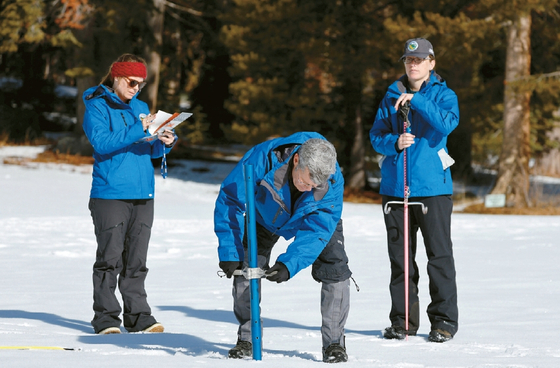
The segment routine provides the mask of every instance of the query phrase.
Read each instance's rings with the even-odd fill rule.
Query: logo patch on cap
[[[413,41],[409,43],[407,47],[409,51],[415,51],[418,47],[419,46],[417,42],[415,41]]]

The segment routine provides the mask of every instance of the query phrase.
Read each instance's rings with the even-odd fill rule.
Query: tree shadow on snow
[[[85,334],[77,338],[80,343],[91,345],[110,344],[124,348],[145,350],[149,349],[165,351],[170,354],[181,352],[188,355],[219,354],[226,356],[228,351],[233,346],[222,346],[209,342],[197,337],[185,334],[173,334],[169,333],[157,334],[131,333],[126,333],[114,335],[97,335],[93,333],[93,329],[89,321],[82,321],[63,317],[55,314],[39,312],[31,312],[20,310],[0,310],[0,319],[17,319],[34,320],[58,326],[75,330]]]
[[[113,335],[95,335],[89,322],[66,318],[51,313],[33,312],[18,310],[0,310],[0,318],[26,319],[35,320],[62,327],[73,329],[86,334],[77,338],[80,343],[91,345],[105,345],[109,344],[128,349],[148,350],[147,349],[163,351],[172,355],[181,353],[192,356],[213,355],[220,359],[226,357],[233,344],[224,344],[207,341],[199,337],[187,334],[165,333],[158,334],[140,333],[127,333],[121,329],[125,333]],[[157,308],[163,311],[176,311],[184,314],[189,317],[211,321],[229,323],[238,325],[232,311],[214,310],[199,310],[185,306],[161,306]],[[296,323],[275,319],[263,318],[263,328],[288,328],[320,331],[320,326],[307,326]],[[289,351],[265,349],[262,353],[295,357],[306,360],[321,361],[314,354],[295,350]],[[381,331],[360,331],[346,330],[349,332],[370,335],[381,335]],[[232,333],[236,333],[236,329],[232,329]]]
[[[173,311],[182,313],[187,317],[216,322],[230,323],[236,325],[236,327],[238,323],[234,316],[233,311],[215,310],[202,310],[196,309],[186,306],[158,306],[157,308],[162,311]],[[266,318],[262,318],[263,328],[288,328],[310,330],[320,332],[320,326],[307,326],[291,322],[276,319]],[[265,353],[291,357],[295,357],[306,360],[321,361],[314,354],[293,350],[294,351],[276,350],[268,349],[265,347],[262,352]],[[232,334],[236,334],[238,328],[234,327],[231,332]],[[228,350],[234,345],[232,345],[227,349]],[[227,351],[224,353],[227,357]]]
[[[89,322],[65,318],[55,314],[39,312],[31,312],[20,310],[0,310],[0,318],[28,319],[41,321],[46,323],[76,330],[86,333],[90,333],[94,330]]]
[[[182,313],[189,317],[206,320],[217,322],[231,323],[237,325],[238,323],[234,316],[233,311],[215,310],[200,310],[185,306],[158,306],[158,309],[165,311],[174,311]],[[307,326],[296,323],[275,319],[262,317],[262,323],[264,328],[288,328],[309,330],[316,331],[320,331],[320,326]]]
[[[166,333],[155,334],[145,333],[126,333],[122,334],[81,336],[78,341],[83,344],[94,345],[106,345],[110,344],[125,349],[131,349],[161,351],[174,355],[179,353],[191,356],[205,356],[214,357],[219,360],[227,357],[229,349],[233,348],[233,344],[223,344],[207,341],[199,337],[186,334]],[[290,357],[295,357],[306,360],[320,361],[313,354],[297,351],[285,351],[279,350],[263,349],[263,353],[280,355]]]
[[[184,181],[189,181],[206,184],[221,184],[225,178],[235,166],[237,162],[219,162],[195,160],[168,160],[168,177]],[[161,160],[157,159],[158,166],[160,161]]]
[[[173,311],[182,313],[187,317],[216,322],[230,323],[236,326],[239,324],[238,323],[234,316],[233,311],[215,310],[202,310],[196,309],[186,306],[158,306],[158,309],[162,311]],[[263,328],[288,328],[310,330],[320,332],[320,326],[307,326],[291,322],[276,319],[266,318],[262,318]],[[275,350],[264,347],[262,352],[268,354],[280,355],[290,357],[295,357],[306,360],[319,361],[323,361],[312,354],[295,350],[290,351],[282,350]],[[235,335],[238,327],[233,327],[231,333]]]
[[[233,311],[215,310],[204,310],[196,309],[186,306],[157,306],[160,311],[173,311],[182,313],[188,317],[217,322],[229,323],[237,325],[238,323],[234,316]],[[292,322],[282,320],[267,318],[262,316],[262,324],[264,329],[271,328],[284,328],[301,329],[311,331],[316,331],[320,333],[320,326],[308,326]],[[264,348],[264,353],[275,354],[291,357],[296,357],[307,360],[322,361],[312,354],[299,351],[289,351],[273,350]],[[351,333],[369,336],[377,336],[383,339],[382,330],[359,330],[345,329],[346,333]],[[231,334],[236,334],[236,328],[233,328]]]
[[[128,349],[163,351],[172,355],[180,353],[192,356],[209,355],[216,355],[217,358],[222,358],[227,355],[228,351],[232,346],[226,346],[219,344],[210,342],[198,337],[186,334],[180,334],[164,332],[165,333],[129,333],[105,335],[100,335],[80,336],[78,341],[84,344],[93,345],[105,345],[109,344]]]
[[[237,321],[234,316],[233,311],[215,310],[200,310],[185,306],[158,306],[158,309],[165,311],[174,311],[182,313],[189,317],[206,320],[217,322],[231,323],[237,325]],[[320,331],[320,326],[307,326],[296,323],[276,319],[266,318],[261,315],[263,326],[263,328],[286,328],[301,329],[315,331]],[[382,330],[365,330],[345,329],[346,333],[353,333],[362,335],[383,337]]]

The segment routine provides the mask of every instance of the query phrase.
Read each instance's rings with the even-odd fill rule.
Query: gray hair
[[[328,180],[329,176],[335,173],[336,169],[337,155],[335,147],[331,143],[326,140],[318,138],[312,138],[302,144],[298,151],[299,159],[298,166],[302,169],[308,168],[309,172],[310,178],[315,184],[320,185],[324,183]]]

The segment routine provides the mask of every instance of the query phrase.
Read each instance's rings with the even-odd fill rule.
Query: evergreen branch
[[[210,35],[212,39],[216,38],[215,33],[204,20],[196,17],[192,19],[201,27],[193,27],[193,23],[188,21],[184,19],[178,14],[170,9],[165,10],[171,17],[180,22],[190,26],[194,29],[204,33],[206,35]],[[168,4],[167,0],[165,4]],[[169,7],[175,9],[177,8]]]
[[[166,0],[164,0],[164,4],[169,7],[174,9],[186,12],[196,16],[200,16],[200,17],[204,16],[204,13],[200,11],[194,10],[194,9],[179,5]]]
[[[549,78],[560,77],[560,71],[555,72],[547,73],[539,75],[536,79],[538,81],[540,81],[544,79]]]
[[[541,83],[548,79],[555,78],[560,78],[560,71],[555,71],[557,72],[546,73],[538,75],[533,75],[525,76],[517,78],[504,82],[505,84],[510,86],[516,90],[520,92],[531,92],[541,90],[552,82]]]
[[[533,75],[525,76],[513,79],[509,81],[506,81],[506,84],[516,84],[524,82],[539,82],[545,80],[543,79],[551,78],[560,77],[560,71],[555,71],[557,72],[546,73],[538,75]]]

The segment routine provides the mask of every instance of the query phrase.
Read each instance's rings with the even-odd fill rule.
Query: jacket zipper
[[[283,211],[282,207],[279,207],[272,221],[272,222],[274,225],[279,215],[281,215]]]

